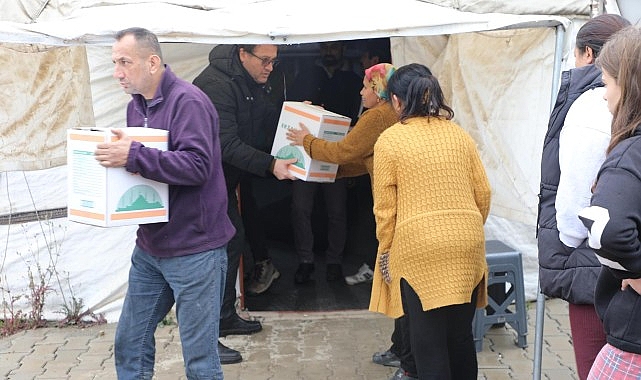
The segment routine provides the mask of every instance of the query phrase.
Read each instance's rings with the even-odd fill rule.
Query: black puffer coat
[[[216,45],[209,54],[209,66],[194,79],[193,83],[207,94],[215,106],[220,118],[220,137],[223,161],[223,168],[228,189],[235,189],[243,176],[252,175],[263,177],[270,175],[270,167],[273,157],[270,153],[280,113],[280,107],[271,103],[268,98],[269,86],[256,83],[242,66],[238,54],[238,48],[234,45]]]
[[[563,299],[574,304],[593,304],[596,281],[601,267],[593,251],[584,242],[577,248],[569,248],[560,241],[556,221],[555,200],[560,177],[559,156],[559,136],[569,109],[573,102],[585,91],[603,86],[601,79],[601,71],[593,65],[589,65],[563,72],[561,86],[550,119],[544,142],[541,164],[541,175],[537,237],[538,241],[539,279],[542,292],[547,296]]]

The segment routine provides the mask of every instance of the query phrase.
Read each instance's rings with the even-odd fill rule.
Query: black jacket
[[[280,106],[271,103],[268,97],[269,86],[256,83],[243,67],[238,56],[238,48],[234,45],[216,45],[209,54],[209,64],[192,82],[207,94],[215,106],[220,118],[220,137],[224,171],[228,190],[235,189],[243,177],[251,175],[262,177],[271,176],[270,167],[273,157],[270,153],[280,113]]]
[[[556,222],[556,213],[555,204],[560,175],[559,158],[559,135],[570,107],[577,98],[587,90],[603,86],[601,79],[601,71],[593,65],[589,65],[563,72],[561,84],[554,108],[551,114],[544,142],[541,163],[541,181],[540,185],[537,235],[538,243],[539,279],[542,292],[548,296],[563,299],[574,304],[593,304],[596,280],[600,269],[600,265],[594,253],[585,242],[576,249],[565,246],[560,240]]]
[[[597,282],[595,296],[595,308],[603,323],[608,343],[624,351],[641,354],[641,296],[629,287],[622,291],[620,286],[623,278],[641,278],[641,133],[638,128],[635,135],[620,142],[608,155],[599,172],[596,186],[589,209],[581,211],[581,219],[590,231],[589,244],[594,248],[603,266]]]

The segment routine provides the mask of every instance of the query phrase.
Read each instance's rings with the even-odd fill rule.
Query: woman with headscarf
[[[363,103],[363,107],[367,109],[359,118],[357,122],[348,134],[341,141],[333,142],[313,136],[302,122],[297,129],[288,130],[287,136],[292,145],[301,145],[312,159],[324,161],[340,165],[337,176],[342,177],[354,177],[368,173],[372,177],[373,165],[373,155],[374,145],[379,135],[390,126],[399,120],[389,101],[389,96],[387,90],[387,81],[395,71],[395,67],[387,63],[381,63],[366,69],[363,81],[363,87],[360,92]],[[369,281],[373,277],[372,271],[374,260],[373,256],[371,262],[363,264],[356,275],[346,277],[347,284]],[[311,274],[313,263],[301,262],[296,273],[296,282],[304,282]]]

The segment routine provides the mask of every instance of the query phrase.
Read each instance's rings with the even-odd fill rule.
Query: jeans
[[[186,375],[188,380],[205,379],[224,379],[218,355],[217,344],[219,329],[219,314],[227,268],[227,259],[225,247],[185,256],[163,258],[152,256],[136,246],[132,254],[127,291],[116,332],[114,349],[116,371],[119,380],[151,380],[154,372],[155,350],[154,334],[157,326],[171,309],[175,302]]]

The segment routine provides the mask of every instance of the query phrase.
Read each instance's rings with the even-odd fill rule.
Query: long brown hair
[[[635,26],[631,26],[623,29],[613,35],[603,47],[596,61],[596,65],[603,71],[608,73],[616,82],[621,89],[621,96],[613,112],[611,131],[611,140],[607,150],[608,154],[621,141],[632,136],[635,130],[641,123],[641,29]]]

